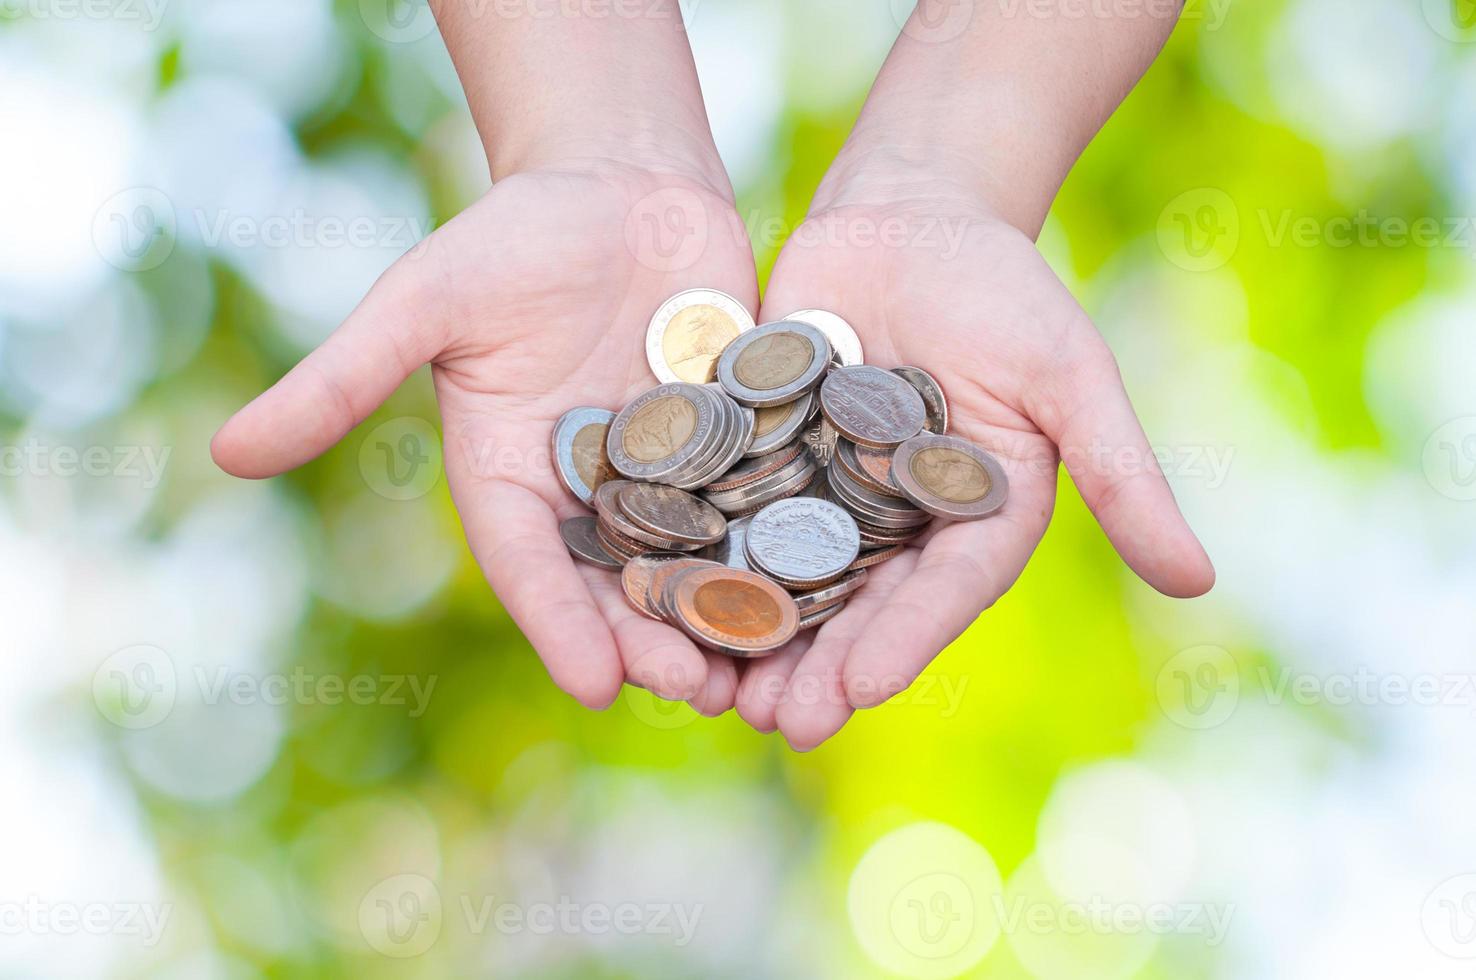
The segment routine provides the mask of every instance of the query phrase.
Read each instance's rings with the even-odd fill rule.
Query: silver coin
[[[879,447],[899,444],[919,432],[927,420],[926,409],[921,395],[907,382],[893,373],[873,366],[862,365],[833,370],[826,377],[821,389],[821,411],[839,433],[857,443]]]
[[[770,474],[735,488],[722,491],[709,491],[702,494],[702,498],[728,515],[755,507],[779,498],[773,494],[792,488],[798,493],[800,487],[795,485],[799,478],[813,474],[816,468],[814,462],[807,454],[801,453],[792,460]]]
[[[820,331],[806,323],[782,321],[761,325],[739,336],[722,352],[717,365],[717,377],[726,392],[739,403],[757,408],[774,406],[791,402],[818,385],[830,367],[831,347],[827,337]]]
[[[761,510],[749,525],[746,544],[748,558],[755,568],[785,583],[823,582],[842,574],[859,553],[859,533],[852,517],[837,505],[811,498],[791,498],[770,504]]]
[[[841,366],[856,366],[864,363],[863,349],[859,337],[849,323],[837,314],[824,310],[808,309],[794,312],[784,319],[807,323],[823,332],[831,344]]]
[[[795,401],[782,405],[756,409],[756,422],[754,438],[744,457],[761,456],[781,448],[795,438],[818,407],[818,401],[813,391],[806,393]]]
[[[639,396],[617,414],[610,424],[606,444],[611,463],[619,473],[630,479],[651,482],[664,482],[690,465],[693,460],[710,451],[719,434],[719,406],[701,385],[667,384],[651,389]]]
[[[954,436],[923,434],[906,441],[898,449],[893,461],[893,477],[908,499],[926,512],[955,521],[977,520],[998,512],[1008,497],[1008,480],[1002,466],[993,455],[968,441]]]
[[[562,522],[559,527],[560,536],[570,553],[575,557],[594,566],[611,570],[620,570],[623,563],[619,558],[611,555],[598,536],[596,518],[584,516],[569,519]]]
[[[796,605],[802,614],[817,611],[845,600],[864,585],[868,577],[865,569],[853,569],[835,582],[817,589],[798,594],[794,597]]]
[[[749,516],[727,521],[727,533],[724,539],[703,552],[700,556],[733,568],[751,570],[746,559],[745,545],[748,526],[753,517]]]
[[[799,625],[800,630],[816,628],[838,615],[847,603],[841,602],[813,611],[806,615],[802,615]]]
[[[920,368],[909,366],[892,368],[892,372],[900,377],[916,388],[923,399],[927,413],[926,431],[936,434],[946,434],[949,422],[949,416],[946,398],[940,385],[932,375]]]
[[[695,471],[690,481],[689,489],[703,487],[719,478],[736,464],[751,444],[756,423],[756,417],[753,409],[739,404],[724,393],[719,385],[713,384],[705,387],[722,406],[727,418],[721,442],[716,452]]]
[[[850,510],[857,519],[888,528],[903,529],[923,526],[931,522],[931,514],[913,505],[910,500],[878,494],[855,482],[843,467],[835,466],[828,471],[829,487],[836,500]]]
[[[646,339],[646,354],[652,372],[663,383],[683,382],[701,384],[714,380],[716,361],[724,348],[738,336],[756,326],[752,316],[738,299],[720,291],[711,289],[693,289],[676,294],[662,304],[649,322]]]
[[[838,434],[835,428],[821,415],[810,422],[802,432],[801,438],[819,466],[828,467],[833,460]]]
[[[570,493],[588,506],[599,484],[618,475],[609,459],[606,447],[608,427],[616,413],[603,409],[580,407],[566,412],[555,424],[552,439],[552,450],[556,473],[560,481]]]

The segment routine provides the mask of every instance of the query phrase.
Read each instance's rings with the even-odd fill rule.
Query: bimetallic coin
[[[905,549],[905,544],[896,544],[869,551],[862,551],[858,558],[849,566],[848,571],[871,568],[884,563],[902,554]]]
[[[620,570],[622,563],[620,559],[610,554],[598,537],[595,517],[574,517],[560,523],[559,530],[560,536],[570,553],[575,557],[589,564],[605,569]]]
[[[744,454],[751,444],[756,423],[754,409],[739,404],[723,392],[720,385],[711,384],[704,387],[716,403],[720,404],[726,419],[718,445],[712,454],[693,469],[692,474],[676,484],[685,489],[694,489],[706,486],[730,469]]]
[[[865,584],[868,574],[864,569],[848,571],[836,582],[820,588],[795,595],[796,606],[803,615],[843,602]]]
[[[1008,480],[1002,467],[994,456],[967,440],[952,436],[924,434],[913,437],[898,447],[893,463],[893,477],[908,499],[930,514],[956,521],[978,520],[997,512],[1005,503],[1008,493]]]
[[[815,392],[808,392],[795,401],[780,405],[755,409],[756,420],[754,437],[745,457],[761,456],[778,449],[791,442],[805,425],[818,403]]]
[[[590,505],[595,491],[601,483],[617,475],[605,450],[608,426],[615,416],[615,412],[593,408],[575,408],[564,414],[555,425],[552,438],[555,469],[558,477],[569,492],[586,505]]]
[[[844,439],[837,439],[835,463],[846,470],[848,476],[862,486],[877,493],[898,498],[902,497],[901,491],[890,480],[893,450],[861,446]]]
[[[784,319],[803,322],[815,327],[825,334],[832,346],[837,359],[842,366],[855,366],[864,363],[862,345],[855,331],[845,319],[832,312],[814,309],[795,311]]]
[[[737,338],[723,351],[717,365],[717,376],[725,391],[739,403],[755,407],[767,407],[791,402],[818,385],[830,366],[831,347],[824,334],[808,324],[782,321],[761,325]]]
[[[798,631],[799,615],[792,598],[782,589],[756,573],[722,567],[688,569],[674,576],[667,588],[673,621],[697,642],[737,656],[759,656],[773,651],[784,645]]]
[[[872,366],[862,365],[833,370],[826,377],[821,388],[821,407],[825,416],[839,433],[855,443],[880,447],[897,445],[921,431],[927,417],[923,400],[915,388],[893,373]]]
[[[722,538],[726,530],[726,519],[713,506],[682,490],[658,484],[627,483],[614,495],[620,510],[635,524],[652,534],[698,546],[713,544]]]
[[[669,299],[657,310],[648,327],[646,345],[648,362],[657,379],[665,383],[682,382],[701,384],[713,381],[717,361],[722,352],[735,338],[754,327],[753,317],[740,302],[728,294],[713,289],[694,289],[679,293]]]
[[[622,589],[629,605],[640,614],[658,621],[664,620],[662,614],[652,603],[650,597],[650,584],[657,569],[672,562],[692,560],[680,554],[667,552],[652,552],[633,558],[626,563],[621,573]]]
[[[804,629],[816,628],[839,614],[846,604],[845,602],[840,602],[810,612],[801,618],[799,628]]]
[[[711,449],[718,435],[719,409],[710,393],[698,385],[670,384],[656,387],[639,396],[622,410],[610,423],[606,446],[611,463],[621,475],[633,480],[663,482]]]
[[[928,414],[924,429],[935,434],[946,434],[948,427],[949,417],[946,399],[941,387],[934,377],[920,368],[908,366],[892,368],[892,372],[905,380],[917,390],[923,399]]]
[[[860,542],[855,520],[844,510],[835,504],[812,498],[791,498],[770,504],[757,514],[749,526],[746,543],[748,559],[753,567],[788,585],[820,584],[842,574],[858,554]]]

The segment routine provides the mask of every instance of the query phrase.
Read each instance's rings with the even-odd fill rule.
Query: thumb
[[[1029,413],[1058,447],[1062,460],[1084,500],[1122,558],[1144,580],[1164,594],[1177,597],[1197,597],[1212,588],[1215,575],[1211,561],[1181,513],[1126,392],[1115,358],[1095,329],[1069,330],[1068,350],[1052,351],[1051,366],[1039,370],[1040,384]]]
[[[415,370],[436,356],[444,345],[443,330],[428,313],[433,304],[423,301],[422,273],[403,256],[379,279],[341,326],[278,382],[231,417],[212,439],[211,452],[216,463],[231,475],[253,479],[274,476],[309,461],[328,450],[371,413]]]

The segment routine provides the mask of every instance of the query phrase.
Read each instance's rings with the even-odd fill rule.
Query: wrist
[[[565,122],[557,127],[512,133],[483,127],[485,151],[494,181],[525,171],[551,171],[590,172],[611,169],[652,174],[699,186],[732,203],[734,195],[726,171],[702,119],[699,133],[692,127],[652,117],[632,117],[600,112],[598,123]]]

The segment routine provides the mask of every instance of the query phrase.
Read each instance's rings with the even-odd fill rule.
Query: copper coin
[[[892,368],[892,372],[905,380],[917,390],[923,399],[927,412],[927,421],[924,427],[926,431],[936,434],[946,434],[949,422],[947,402],[941,387],[933,376],[920,368],[908,366]]]
[[[893,477],[908,499],[927,512],[950,520],[963,521],[981,519],[999,511],[1008,497],[1008,481],[1002,466],[993,455],[968,441],[954,436],[923,434],[908,440],[898,447],[893,466]]]
[[[596,533],[601,544],[608,553],[624,562],[655,549],[647,545],[629,539],[612,530],[603,520],[597,520]]]
[[[882,447],[897,445],[921,431],[927,419],[926,408],[921,395],[907,381],[888,371],[868,365],[835,369],[827,375],[821,389],[821,405],[824,415],[838,432],[856,443]]]
[[[645,550],[662,550],[685,551],[698,547],[672,537],[651,531],[636,524],[628,518],[619,504],[619,495],[622,490],[632,485],[630,481],[620,480],[610,480],[601,485],[596,491],[594,501],[601,526],[611,532],[644,546]]]
[[[879,494],[865,488],[855,481],[843,466],[831,467],[829,474],[831,493],[840,502],[859,519],[883,527],[902,529],[926,525],[932,519],[930,514],[917,507],[909,499]]]
[[[653,552],[633,558],[626,563],[621,573],[621,585],[628,603],[637,612],[651,619],[662,621],[664,617],[651,601],[651,583],[656,571],[672,562],[693,560],[678,553],[666,552]]]
[[[862,545],[870,547],[886,547],[911,541],[922,535],[927,529],[927,525],[906,529],[898,529],[882,527],[858,520],[857,526]]]
[[[874,492],[901,499],[903,495],[890,478],[890,472],[894,450],[889,448],[885,449],[858,445],[846,439],[837,439],[835,460],[855,482]]]
[[[674,621],[696,641],[739,656],[758,656],[772,652],[785,644],[798,631],[799,615],[793,599],[780,587],[758,574],[724,567],[686,569],[676,575],[667,587]]]
[[[685,491],[659,484],[627,483],[614,494],[617,504],[626,517],[641,528],[664,539],[671,539],[701,547],[721,540],[726,530],[726,520],[715,507]]]
[[[596,518],[581,516],[562,521],[559,527],[560,536],[569,551],[574,557],[597,567],[612,570],[620,570],[622,563],[620,559],[612,555],[598,537]]]
[[[805,449],[802,443],[795,441],[773,452],[746,459],[733,467],[718,480],[707,485],[704,489],[709,492],[717,492],[736,489],[775,472],[796,458]]]
[[[869,551],[863,551],[856,560],[849,566],[848,571],[871,568],[879,565],[902,554],[905,549],[906,544],[896,544]]]

